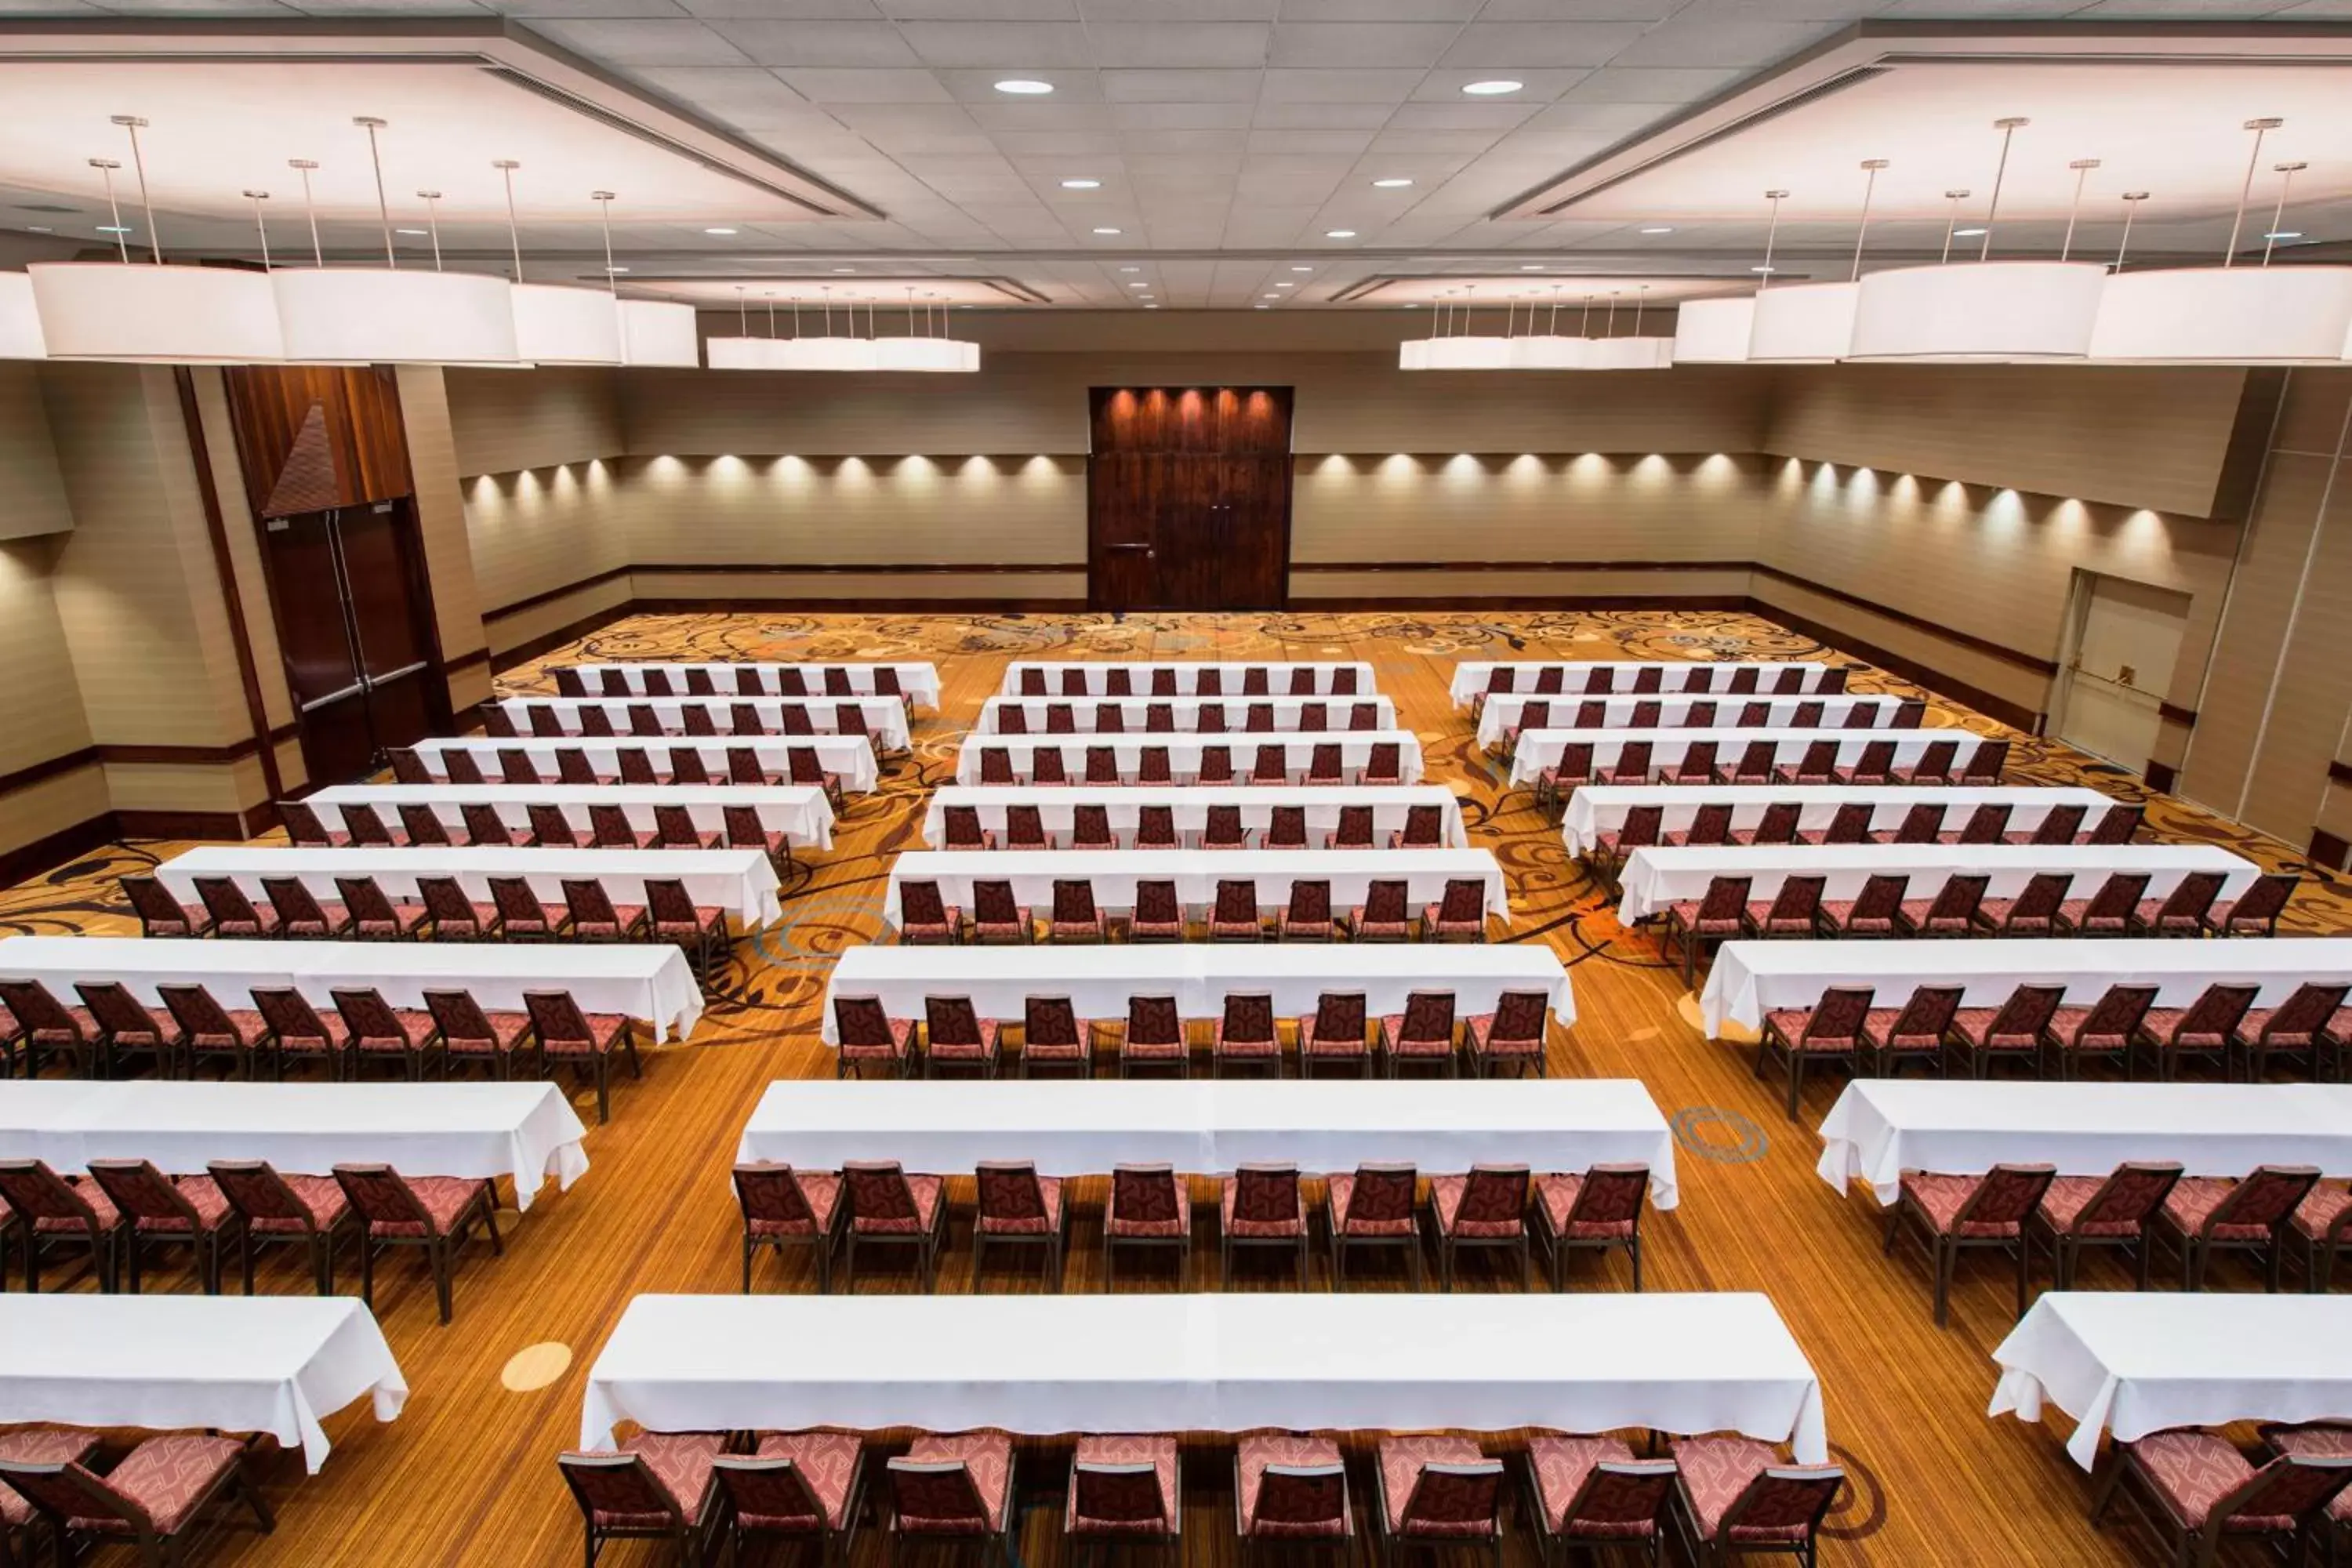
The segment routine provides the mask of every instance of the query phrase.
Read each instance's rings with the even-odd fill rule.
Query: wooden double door
[[[1106,610],[1244,610],[1281,608],[1286,603],[1291,494],[1291,388],[1190,387],[1186,388],[1094,388],[1091,394],[1092,439],[1088,486],[1090,604]]]

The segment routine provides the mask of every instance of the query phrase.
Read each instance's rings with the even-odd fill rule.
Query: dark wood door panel
[[[263,531],[278,637],[292,699],[298,709],[355,687],[359,680],[345,617],[330,513],[272,520]]]
[[[1223,603],[1226,608],[1281,608],[1286,600],[1292,461],[1286,455],[1228,456],[1221,460]]]
[[[1089,470],[1090,599],[1099,609],[1278,609],[1286,601],[1291,476],[1289,452],[1292,396],[1289,388],[1095,388],[1089,407],[1094,443]]]
[[[356,509],[339,514],[339,531],[351,606],[364,668],[371,677],[381,679],[409,668],[425,659],[425,633],[411,588],[410,574],[401,535],[401,519],[393,511]]]

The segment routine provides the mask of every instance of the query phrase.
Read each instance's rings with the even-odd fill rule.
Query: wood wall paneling
[[[364,504],[412,494],[413,487],[397,385],[389,366],[235,366],[224,372],[250,509],[256,517],[273,518]]]

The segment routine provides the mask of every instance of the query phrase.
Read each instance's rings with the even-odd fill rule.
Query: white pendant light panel
[[[1515,337],[1510,340],[1510,369],[1533,371],[1580,370],[1590,367],[1591,340],[1547,333]]]
[[[32,263],[27,269],[48,357],[59,360],[104,360],[175,363],[246,363],[275,362],[287,357],[271,275],[236,268],[115,262]]]
[[[619,312],[623,363],[631,366],[698,367],[701,362],[695,309],[690,305],[666,301],[625,300],[619,301]]]
[[[2186,268],[2119,273],[2106,280],[2088,352],[2093,360],[2143,363],[2335,363],[2343,357],[2347,334],[2352,334],[2352,268],[2335,265]]]
[[[1823,363],[1845,358],[1852,341],[1859,284],[1853,282],[1784,285],[1761,291],[1754,300],[1747,358],[1753,363]]]
[[[22,272],[0,272],[0,360],[42,360],[48,356],[30,276]]]
[[[1986,362],[2081,361],[2087,356],[2107,269],[2101,262],[1971,261],[1875,271],[1861,279],[1849,357],[1859,360]]]
[[[279,269],[270,275],[288,360],[304,363],[494,364],[519,361],[512,286],[501,278],[471,273],[305,268]]]
[[[620,301],[605,289],[570,286],[520,283],[509,285],[517,357],[540,364],[617,365],[623,363]]]
[[[1756,301],[1753,295],[1737,298],[1690,300],[1680,304],[1671,357],[1676,363],[1746,363],[1748,354]]]

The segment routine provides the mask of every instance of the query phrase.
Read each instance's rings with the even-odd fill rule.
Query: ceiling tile
[[[1019,132],[1073,131],[1111,128],[1115,122],[1113,110],[1099,101],[1021,101],[999,97],[991,101],[969,101],[965,107],[974,121],[992,131]]]
[[[1084,158],[1112,162],[1119,156],[1120,145],[1117,133],[1108,129],[1094,130],[1009,132],[996,129],[989,133],[997,149],[1010,159],[1022,160],[1039,158]]]
[[[639,68],[631,77],[694,110],[740,130],[782,130],[831,123],[829,117],[765,69],[744,67]]]
[[[1679,16],[1655,27],[1618,54],[1611,63],[1614,67],[1731,67],[1758,68],[1805,48],[1836,29],[1836,23],[1744,21],[1707,16],[1690,21]]]
[[[1738,69],[1664,68],[1610,68],[1593,72],[1564,95],[1570,101],[1668,104],[1680,107],[1719,91],[1750,73]]]
[[[481,0],[488,9],[503,15],[526,19],[543,16],[583,19],[604,17],[669,17],[685,16],[685,10],[673,0]]]
[[[1443,64],[1450,68],[1539,68],[1591,67],[1602,65],[1643,37],[1644,23],[1580,23],[1546,24],[1481,21],[1461,29],[1459,37],[1443,56]]]
[[[1502,131],[1521,125],[1544,111],[1544,106],[1535,103],[1464,101],[1453,102],[1412,102],[1401,105],[1388,123],[1393,130],[1465,130],[1482,129]]]
[[[1848,22],[1885,11],[1888,0],[1693,0],[1673,16],[1676,26],[1701,21],[1733,23],[1813,21]],[[1946,6],[1947,15],[1954,15],[1965,7],[1956,5]]]
[[[761,64],[775,67],[896,68],[915,66],[922,63],[889,22],[732,20],[712,23],[714,30]]]
[[[1249,132],[1246,150],[1255,156],[1302,155],[1359,158],[1372,141],[1372,132],[1363,129],[1266,129]]]
[[[1248,150],[1249,133],[1238,128],[1178,129],[1123,132],[1120,143],[1122,152],[1132,157],[1204,156],[1236,161]]]
[[[945,88],[930,72],[919,68],[860,70],[845,68],[788,68],[776,72],[785,82],[812,101],[819,103],[942,103],[953,101]]]
[[[667,19],[534,20],[532,30],[572,50],[588,56],[606,65],[698,66],[749,64],[748,57],[699,21]]]
[[[1122,131],[1143,132],[1170,130],[1247,128],[1252,122],[1253,106],[1248,100],[1226,102],[1143,101],[1116,103],[1110,106],[1111,121]]]
[[[1015,67],[1011,68],[937,69],[935,74],[952,97],[976,108],[983,103],[1013,110],[1054,110],[1075,104],[1100,104],[1103,97],[1097,71],[1065,67]],[[1049,80],[1055,89],[1050,100],[1008,96],[996,89],[995,83],[1013,74],[1039,75]]]
[[[1076,21],[1079,19],[1078,0],[874,0],[884,13],[900,21]]]
[[[733,18],[775,20],[877,20],[882,16],[873,0],[677,0],[687,12],[703,18]]]
[[[1343,69],[1283,68],[1265,71],[1264,99],[1269,102],[1343,102],[1394,104],[1413,91],[1424,74],[1420,68],[1376,69]]]
[[[1255,69],[1116,69],[1100,73],[1104,98],[1114,102],[1213,103],[1228,102],[1250,103],[1257,100],[1261,72]]]
[[[1086,31],[1098,62],[1105,67],[1157,68],[1255,68],[1265,63],[1269,28],[1248,23],[1194,24],[1191,23],[1090,23]]]
[[[1679,7],[1683,0],[1489,0],[1479,15],[1482,21],[1595,22],[1656,21],[1673,15]]]
[[[1581,130],[1622,136],[1644,128],[1659,117],[1660,110],[1653,103],[1586,102],[1570,100],[1545,106],[1521,126],[1526,131]]]
[[[1286,0],[1281,13],[1284,23],[1360,22],[1464,22],[1479,14],[1481,0]]]
[[[1495,67],[1467,68],[1450,66],[1426,73],[1411,96],[1418,101],[1467,102],[1462,90],[1467,84],[1504,75],[1523,84],[1522,91],[1508,96],[1511,102],[1542,104],[1556,99],[1591,74],[1584,68],[1528,68],[1523,66],[1507,64]]]
[[[926,64],[948,68],[1016,68],[1045,72],[1057,68],[1086,68],[1093,64],[1086,27],[1071,22],[1011,22],[929,21],[898,23],[898,31]]]
[[[1330,68],[1366,67],[1426,67],[1434,64],[1461,29],[1452,23],[1301,23],[1286,21],[1274,28],[1268,64],[1279,67]]]
[[[1257,104],[1253,123],[1262,129],[1311,128],[1376,130],[1387,124],[1396,110],[1385,102],[1300,102],[1269,101]]]
[[[1192,22],[1272,21],[1280,11],[1280,0],[1082,0],[1083,16],[1090,24],[1112,21]]]

